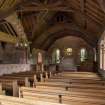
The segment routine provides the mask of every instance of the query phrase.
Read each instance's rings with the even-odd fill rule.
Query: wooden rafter
[[[44,20],[42,19],[36,26],[36,30],[34,30],[35,36],[34,34],[32,40],[35,41],[39,35],[40,36],[48,27],[48,24],[45,20],[46,18],[49,19],[54,15],[54,12],[48,12],[44,18]]]
[[[0,32],[0,41],[6,42],[9,43],[13,43],[14,44],[18,42],[18,38],[17,38],[12,35],[2,32]]]
[[[87,24],[87,22],[85,17],[87,16],[85,16],[86,12],[85,8],[86,0],[80,0],[80,5],[82,14],[83,20],[83,26],[86,30]]]
[[[33,12],[38,11],[36,12],[40,11],[38,12],[43,11],[49,10],[47,11],[52,11],[59,12],[57,11],[68,12],[72,12],[73,10],[72,9],[68,7],[65,7],[61,6],[63,7],[53,6],[55,7],[51,6],[47,5],[48,6],[42,6],[32,7],[22,8],[17,10],[17,12],[21,12],[19,11],[26,12]]]
[[[21,20],[24,20],[23,24],[26,28],[26,32],[28,33],[28,32],[32,34],[32,37],[30,37],[31,42],[32,40],[33,46],[35,43],[33,42],[40,42],[40,38],[42,38],[42,34],[46,32],[48,29],[48,28],[52,27],[52,24],[49,24],[50,20],[52,21],[53,19],[54,14],[59,12],[63,13],[68,12],[73,18],[72,17],[72,22],[76,22],[75,23],[83,33],[84,32],[90,31],[88,32],[92,34],[90,36],[88,33],[89,37],[92,35],[92,39],[89,40],[96,39],[100,38],[98,37],[99,31],[102,31],[100,27],[104,28],[103,27],[105,26],[105,22],[104,20],[105,14],[102,10],[101,8],[96,1],[98,0],[58,0],[55,2],[49,2],[49,0],[44,0],[41,2],[38,0],[28,1],[24,4],[17,7],[20,7],[15,11],[20,12],[24,13],[23,14],[23,19]],[[92,26],[96,26],[95,25],[97,26],[92,30]],[[89,24],[88,24],[89,22],[93,22]],[[44,43],[44,38],[42,42]],[[44,36],[47,38],[47,35]],[[62,2],[65,1],[64,3]],[[32,32],[29,31],[31,30]],[[96,32],[95,30],[96,28]],[[94,41],[93,43],[95,43]],[[33,15],[30,15],[31,14]],[[25,22],[26,21],[28,22]]]
[[[97,0],[99,3],[103,11],[105,12],[105,0]]]

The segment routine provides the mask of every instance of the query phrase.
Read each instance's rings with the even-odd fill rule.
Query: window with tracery
[[[68,48],[64,49],[64,51],[65,55],[70,56],[72,55],[73,49],[71,48]]]

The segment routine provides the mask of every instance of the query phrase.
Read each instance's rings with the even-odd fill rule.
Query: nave
[[[105,0],[0,0],[0,105],[105,105]]]

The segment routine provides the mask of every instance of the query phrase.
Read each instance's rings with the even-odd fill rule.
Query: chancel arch
[[[54,44],[51,44],[48,50],[49,52],[49,54],[55,50],[55,49],[59,48],[61,53],[60,60],[61,65],[66,65],[67,62],[69,62],[68,65],[71,65],[69,64],[71,61],[72,65],[72,66],[76,67],[74,68],[81,67],[81,71],[86,65],[86,67],[90,67],[88,66],[91,64],[90,68],[87,68],[87,70],[90,69],[92,69],[92,67],[94,60],[94,54],[93,47],[91,46],[82,39],[81,38],[74,36],[76,37],[72,36],[68,36],[60,38],[53,43]],[[89,64],[90,61],[91,63]],[[55,59],[54,57],[53,59]]]

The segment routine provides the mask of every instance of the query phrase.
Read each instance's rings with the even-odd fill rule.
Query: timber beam
[[[16,38],[16,37],[6,33],[2,32],[0,32],[0,41],[9,43],[16,44],[18,42],[18,38]]]

